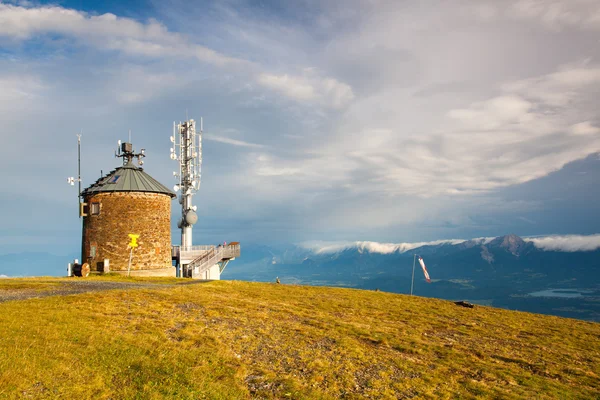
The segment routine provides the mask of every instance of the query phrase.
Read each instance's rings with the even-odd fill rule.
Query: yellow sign
[[[133,248],[138,247],[137,239],[138,239],[140,235],[138,234],[128,234],[128,235],[131,240],[129,244],[129,247]]]

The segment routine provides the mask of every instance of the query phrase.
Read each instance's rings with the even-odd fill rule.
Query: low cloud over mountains
[[[454,239],[440,240],[425,242],[403,243],[382,243],[370,241],[340,242],[307,242],[302,244],[302,246],[313,251],[317,254],[324,254],[333,253],[354,248],[360,251],[367,251],[371,253],[388,254],[396,252],[403,253],[424,246],[433,246],[445,244],[454,245],[465,243],[476,245],[486,244],[497,238],[491,237],[485,237],[483,238],[476,238],[467,240],[463,239]],[[600,248],[600,234],[593,235],[553,235],[534,237],[526,237],[522,238],[523,241],[533,243],[534,246],[542,250],[567,252],[586,251],[593,251]]]

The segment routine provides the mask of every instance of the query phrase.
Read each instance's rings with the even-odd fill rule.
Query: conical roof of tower
[[[110,192],[144,192],[164,194],[168,195],[173,198],[177,196],[175,193],[144,172],[142,168],[134,166],[131,162],[117,168],[98,180],[82,192],[82,196],[93,195],[91,194]]]

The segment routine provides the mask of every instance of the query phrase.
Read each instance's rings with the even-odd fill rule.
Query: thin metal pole
[[[79,202],[80,204],[81,190],[81,140],[81,134],[77,134],[78,140],[78,185],[79,189],[78,194],[78,207],[80,207]],[[82,217],[80,212],[80,219]]]
[[[128,270],[127,275],[129,278],[130,274],[130,270],[131,266],[132,258],[133,247],[131,247],[129,261],[128,266]]]
[[[412,274],[411,285],[411,289],[410,293],[411,297],[413,295],[414,277],[415,266],[416,258],[416,254],[414,254],[413,261]]]

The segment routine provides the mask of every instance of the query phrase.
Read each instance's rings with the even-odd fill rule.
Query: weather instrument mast
[[[131,130],[129,136],[129,142],[124,143],[120,140],[118,140],[118,147],[115,153],[115,158],[123,158],[123,165],[127,165],[132,163],[133,159],[137,157],[138,164],[141,166],[144,164],[143,158],[145,157],[145,149],[141,149],[140,153],[134,153],[133,146],[131,142]]]
[[[72,186],[74,186],[74,185],[77,180],[78,184],[78,209],[80,210],[79,215],[80,219],[82,217],[81,206],[81,191],[82,193],[81,184],[82,180],[81,179],[81,138],[82,134],[81,133],[76,135],[78,139],[77,141],[78,145],[78,176],[76,180],[74,177],[68,177],[66,182]]]
[[[192,119],[177,124],[173,123],[173,134],[170,138],[172,145],[170,159],[179,161],[179,172],[175,171],[173,174],[178,182],[174,187],[175,192],[180,191],[179,202],[182,208],[182,215],[177,227],[181,229],[181,248],[184,250],[191,248],[193,244],[192,235],[192,227],[196,223],[198,218],[196,213],[197,207],[192,204],[193,195],[199,190],[201,179],[202,151],[202,136],[203,128],[201,117],[199,133],[196,130],[196,122]]]

